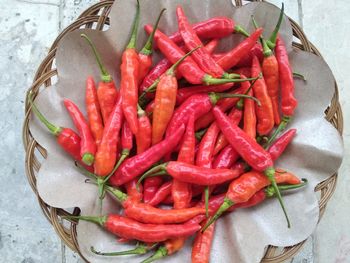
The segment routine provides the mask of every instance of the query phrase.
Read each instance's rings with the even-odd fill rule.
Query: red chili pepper
[[[136,137],[137,150],[137,154],[143,153],[145,151],[151,146],[152,138],[152,127],[149,119],[146,113],[142,109],[142,108],[138,106],[138,128],[139,126],[138,132],[135,137]]]
[[[265,187],[270,185],[271,182],[268,179],[263,173],[256,171],[251,171],[242,175],[238,178],[232,181],[230,184],[223,203],[220,207],[207,223],[202,231],[204,231],[214,222],[226,211],[231,207],[236,204],[247,202],[254,194]],[[300,180],[294,175],[290,173],[284,171],[280,173],[276,173],[276,181],[279,183],[285,183],[290,181],[294,184],[299,184]],[[280,190],[273,187],[272,190],[278,197]]]
[[[214,106],[213,111],[216,121],[222,132],[233,147],[248,164],[254,169],[258,171],[264,171],[264,173],[275,189],[277,194],[277,197],[285,214],[288,223],[288,227],[290,227],[289,220],[285,210],[281,195],[277,187],[276,182],[274,178],[275,171],[273,167],[273,162],[269,153],[264,150],[255,140],[250,137],[236,125],[230,122],[229,118],[218,108]]]
[[[149,202],[150,205],[152,206],[156,206],[158,205],[166,199],[166,197],[170,195],[171,194],[173,182],[171,181],[167,181],[169,182],[162,183],[164,184],[160,187],[159,188],[153,197]]]
[[[151,117],[153,115],[154,105],[155,107],[155,102],[153,99],[152,101],[148,103],[145,109],[145,111],[147,114],[147,116]]]
[[[143,194],[143,198],[145,203],[149,203],[155,195],[157,191],[161,185],[163,180],[159,177],[150,177],[145,180],[143,190],[144,188]]]
[[[177,18],[179,31],[188,50],[191,50],[199,46],[203,45],[201,41],[197,35],[188,21],[181,6],[177,6],[176,11]],[[218,78],[223,77],[225,72],[214,60],[209,53],[205,48],[198,48],[191,56],[200,68],[206,73]]]
[[[47,120],[34,103],[32,99],[32,94],[30,93],[28,97],[30,103],[33,111],[36,116],[40,121],[40,122],[44,124],[51,134],[55,136],[57,140],[57,142],[65,152],[66,152],[77,161],[81,162],[80,148],[81,140],[79,135],[70,128],[60,127],[53,124]]]
[[[131,131],[127,122],[124,122],[122,127],[121,134],[121,140],[122,152],[127,152],[128,155],[130,151],[133,147],[133,135]]]
[[[155,99],[155,104],[153,112],[152,138],[152,145],[156,144],[161,141],[166,130],[168,124],[173,114],[176,102],[176,96],[178,85],[177,80],[175,76],[175,69],[190,55],[198,49],[198,47],[192,50],[179,60],[163,75],[161,77],[157,87]]]
[[[91,76],[87,78],[86,85],[86,91],[85,98],[88,117],[89,125],[97,146],[100,144],[102,138],[103,132],[103,122],[101,114],[101,111],[98,99],[97,92],[93,78]]]
[[[233,87],[233,83],[229,83],[221,85],[203,86],[194,86],[186,87],[178,89],[176,100],[176,104],[179,105],[183,103],[186,99],[195,94],[199,93],[218,92],[222,92],[228,90]]]
[[[90,165],[93,164],[95,158],[96,148],[96,144],[89,126],[85,118],[77,106],[71,101],[67,99],[64,99],[64,104],[72,119],[76,128],[77,128],[78,132],[81,137],[80,154],[82,160],[86,165]]]
[[[95,58],[99,67],[101,75],[101,80],[98,85],[97,93],[98,101],[100,106],[103,122],[105,124],[106,124],[110,114],[112,112],[117,100],[118,92],[114,82],[111,76],[103,65],[102,60],[95,46],[89,37],[84,34],[80,34],[87,42],[90,46],[95,56]]]
[[[141,202],[141,201],[143,198],[142,191],[143,193],[142,185],[141,185],[137,187],[137,181],[138,180],[134,179],[129,182],[125,184],[126,190],[130,200],[133,202],[137,203]],[[127,214],[125,209],[125,215],[129,217],[137,220],[137,218],[130,216]],[[140,211],[139,212],[140,214]]]
[[[138,55],[139,59],[139,83],[141,83],[144,78],[148,73],[152,65],[152,48],[153,42],[154,32],[152,32],[146,42],[146,43]],[[155,29],[159,28],[158,27],[159,22],[162,15],[166,9],[162,9],[158,17],[155,25]]]
[[[277,160],[279,156],[283,153],[286,147],[287,147],[294,137],[296,133],[296,129],[290,129],[281,136],[269,147],[267,151],[270,153],[272,160]]]
[[[109,216],[69,216],[63,217],[69,219],[77,219],[94,223],[102,227],[111,233],[120,237],[130,239],[130,240],[134,239],[145,242],[161,242],[171,238],[184,237],[190,236],[196,232],[200,229],[200,225],[196,224],[165,224],[145,224],[141,223],[129,218],[118,215],[112,214],[107,215]]]
[[[237,79],[217,79],[201,70],[197,64],[193,61],[191,57],[188,57],[179,65],[178,70],[185,79],[192,84],[201,84],[203,83],[207,85],[223,84],[228,83],[241,81]],[[156,30],[154,39],[158,47],[168,60],[174,63],[186,54],[182,50],[163,33],[159,30]],[[153,31],[152,26],[146,24],[145,29],[148,33]]]
[[[117,157],[117,149],[119,134],[122,124],[123,119],[122,104],[122,100],[120,95],[116,104],[105,126],[103,136],[95,157],[95,163],[94,165],[95,169],[95,173],[99,176],[106,176],[111,173],[115,165]]]
[[[234,68],[233,70],[235,73],[249,77],[251,77],[251,67],[241,67],[239,68]]]
[[[263,50],[260,44],[258,43],[256,43],[250,51],[244,56],[241,59],[236,65],[236,67],[251,67],[253,58],[256,56],[259,60],[261,63],[262,61],[264,56],[263,55]]]
[[[129,181],[145,172],[148,169],[156,162],[160,160],[163,156],[169,152],[178,144],[181,139],[184,132],[184,124],[179,129],[170,136],[165,139],[161,142],[153,146],[144,152],[126,160],[118,169],[110,179],[110,183],[117,186],[121,185]]]
[[[251,51],[251,50],[254,46],[256,42],[259,38],[262,33],[263,29],[259,28],[251,35],[231,50],[227,52],[221,57],[216,60],[216,63],[221,66],[224,70],[227,70],[237,65],[244,56]]]
[[[122,62],[120,67],[121,71],[121,86],[120,93],[122,97],[122,106],[125,118],[129,124],[131,131],[136,135],[138,131],[137,105],[138,101],[138,91],[139,69],[140,64],[138,55],[135,49],[136,44],[137,40],[137,34],[140,15],[140,8],[139,1],[137,1],[137,11],[134,20],[132,32],[130,40],[122,56]]]
[[[192,248],[191,262],[194,263],[209,263],[210,259],[210,251],[212,242],[214,237],[215,224],[216,223],[212,224],[207,228],[205,232],[198,232],[194,240],[194,242]],[[207,222],[204,222],[204,226],[205,224]]]
[[[255,109],[255,103],[248,99],[247,99],[245,100],[244,101],[244,106],[243,111],[244,109],[243,120],[243,129],[246,134],[247,132],[247,135],[254,139],[256,138],[256,125],[257,121]],[[253,90],[252,90],[248,92],[248,95],[253,96],[254,96],[254,94]]]
[[[244,35],[250,35],[240,26],[235,24],[235,23],[232,19],[225,17],[216,17],[209,19],[192,25],[193,30],[197,34],[199,38],[203,39],[222,38],[226,37],[235,32],[240,33]],[[182,42],[182,38],[180,32],[176,32],[169,37],[173,42],[177,44]]]
[[[150,176],[155,176],[164,174],[168,174],[174,178],[181,181],[194,184],[207,186],[208,185],[215,185],[223,183],[231,180],[237,177],[244,172],[244,165],[237,166],[236,169],[215,169],[200,167],[182,162],[170,161],[170,162],[159,165],[151,169],[147,172],[139,179],[139,183],[144,179]]]
[[[230,145],[228,145],[223,149],[222,149],[213,162],[213,168],[230,168],[239,158],[240,157],[236,150]]]
[[[263,78],[258,79],[253,87],[253,91],[255,96],[261,103],[260,107],[256,106],[257,124],[257,131],[259,135],[267,135],[271,131],[274,126],[274,120],[273,109],[271,99],[268,94],[266,84]],[[259,61],[257,57],[253,57],[252,71],[251,75],[254,77],[261,75],[261,69]]]

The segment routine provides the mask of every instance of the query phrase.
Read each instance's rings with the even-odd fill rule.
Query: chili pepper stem
[[[167,256],[168,252],[166,248],[167,247],[162,246],[158,248],[158,249],[153,255],[146,259],[141,262],[142,263],[150,263],[162,258],[166,256]]]
[[[226,79],[232,79],[239,78],[240,76],[240,74],[234,73],[229,73],[225,72],[223,75],[223,78]]]
[[[280,15],[278,21],[274,30],[271,34],[268,40],[267,41],[267,45],[272,49],[274,49],[276,45],[276,42],[279,30],[283,19],[284,11],[284,3],[282,3],[282,5]]]
[[[282,132],[285,129],[288,123],[290,122],[291,118],[292,117],[287,116],[283,116],[281,123],[279,125],[268,140],[264,147],[265,149],[269,148],[274,141],[277,137],[281,131]]]
[[[28,96],[28,99],[33,111],[36,116],[47,128],[54,136],[58,136],[62,131],[62,128],[53,124],[47,120],[43,114],[39,111],[37,107],[34,103],[32,97],[32,93],[30,92]]]
[[[244,104],[244,98],[242,98],[237,102],[236,107],[237,109],[242,110],[243,110]],[[256,82],[259,79],[257,78],[253,81],[252,82],[247,90],[244,95],[248,95],[248,94],[253,87]]]
[[[140,52],[142,54],[147,55],[151,55],[152,53],[152,48],[154,36],[159,24],[161,18],[163,14],[166,10],[166,8],[163,8],[160,13],[156,21],[156,23],[151,34],[150,35],[147,40],[146,43]]]
[[[223,203],[219,208],[215,214],[215,215],[210,218],[206,224],[202,229],[201,232],[203,232],[213,223],[228,209],[235,204],[234,203],[231,199],[225,198]]]
[[[111,76],[106,69],[103,64],[100,55],[97,50],[91,39],[85,34],[81,34],[80,36],[85,39],[90,46],[94,54],[100,70],[101,76],[101,80],[104,82],[110,82],[112,81],[112,77]]]
[[[137,4],[136,13],[134,20],[132,29],[132,33],[128,44],[126,48],[129,49],[134,49],[136,48],[137,36],[138,28],[140,17],[140,5],[139,0],[137,0]]]
[[[268,57],[272,55],[273,53],[271,49],[269,47],[267,43],[263,37],[261,35],[259,38],[262,46],[263,48],[263,53],[264,57]],[[255,29],[259,29],[257,28],[259,27],[253,15],[251,15],[252,21],[255,28]]]
[[[107,216],[62,216],[63,219],[74,219],[81,220],[94,223],[103,227],[107,220]]]
[[[302,178],[302,183],[298,184],[290,185],[278,185],[279,192],[280,191],[285,191],[302,188],[303,187],[308,183],[308,180],[304,178]],[[265,188],[265,193],[267,197],[272,197],[276,196],[276,192],[273,186],[269,186]]]
[[[174,63],[166,72],[167,75],[174,75],[175,71],[175,70],[179,64],[180,64],[189,56],[195,51],[202,47],[201,45],[199,46],[198,46],[190,51],[181,58]]]
[[[206,186],[204,190],[204,193],[205,207],[206,216],[208,219],[209,215],[209,186]]]
[[[147,247],[148,246],[144,244],[140,244],[133,249],[124,251],[112,252],[102,252],[95,250],[95,249],[92,245],[90,249],[94,254],[95,254],[103,256],[113,256],[132,255],[139,255],[146,254],[150,249],[154,247],[154,244],[151,248]]]
[[[302,74],[298,72],[293,72],[293,77],[296,77],[302,79],[303,81],[307,81],[306,77]]]
[[[251,36],[250,35],[243,27],[239,25],[235,25],[234,30],[234,32],[239,33],[247,37]]]
[[[166,174],[166,167],[167,163],[163,163],[165,164],[158,165],[152,168],[142,175],[139,179],[136,185],[137,189],[139,189],[139,187],[142,181],[146,178],[152,175],[153,174],[157,174],[158,176],[159,172],[161,174]]]
[[[248,81],[255,80],[255,78],[238,79],[232,78],[234,79],[215,78],[209,75],[205,75],[205,77],[203,79],[203,83],[206,85],[218,85],[227,83],[231,83]]]
[[[85,153],[82,158],[82,160],[85,164],[90,166],[91,165],[93,164],[94,160],[94,155],[90,153]]]
[[[208,129],[209,128],[206,128],[202,130],[195,133],[195,138],[199,141],[200,141]]]
[[[129,196],[118,189],[110,186],[105,186],[105,189],[114,196],[116,197],[119,202],[125,202],[128,197]]]
[[[271,167],[269,168],[267,168],[264,173],[271,183],[271,184],[275,191],[276,195],[277,198],[281,206],[284,213],[285,217],[287,221],[288,228],[292,227],[291,226],[289,218],[281,195],[275,179],[274,177],[275,171],[275,169]]]
[[[219,99],[226,98],[242,98],[251,99],[255,101],[258,105],[259,106],[261,105],[260,101],[256,98],[255,97],[243,94],[236,94],[218,93],[209,93],[209,95],[213,104],[217,104],[216,103]]]

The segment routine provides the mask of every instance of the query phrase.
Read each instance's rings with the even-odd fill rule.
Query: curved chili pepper
[[[240,25],[236,25],[232,19],[225,17],[215,17],[192,25],[193,30],[197,34],[199,38],[203,39],[222,38],[226,37],[235,32],[240,33],[246,36],[250,36]],[[176,32],[168,37],[175,43],[179,44],[178,43],[182,42],[182,38],[180,32]]]
[[[111,76],[103,65],[102,60],[95,46],[89,37],[85,34],[81,34],[81,37],[85,39],[90,46],[93,52],[101,73],[101,80],[98,85],[97,92],[98,101],[101,109],[102,118],[104,124],[106,124],[110,114],[112,112],[118,97],[118,92],[114,82]]]
[[[178,89],[178,91],[176,97],[176,104],[179,105],[183,103],[186,99],[195,94],[199,93],[218,92],[222,92],[228,90],[233,87],[234,83],[228,83],[226,84],[221,85],[203,86],[194,86],[186,87]]]
[[[194,240],[193,246],[192,247],[191,262],[194,263],[209,263],[210,259],[210,250],[214,235],[215,226],[215,222],[207,228],[205,232],[198,232]],[[206,222],[204,222],[205,226]]]
[[[215,78],[201,70],[197,64],[193,61],[191,57],[188,57],[179,65],[178,70],[185,79],[192,84],[201,84],[203,83],[207,85],[213,85],[229,83],[234,82],[238,82],[243,81],[238,79],[231,79]],[[154,39],[157,45],[166,58],[173,63],[174,63],[186,54],[182,50],[163,33],[159,30],[156,30]],[[145,29],[148,33],[153,31],[152,26],[146,24]]]
[[[101,111],[98,99],[97,92],[93,78],[91,76],[87,78],[86,83],[86,88],[85,99],[88,117],[89,125],[97,146],[100,144],[102,138],[103,132],[103,122],[101,114]]]
[[[191,26],[187,19],[181,6],[177,6],[176,11],[177,18],[179,31],[188,50],[191,50],[199,46],[203,45],[201,41]],[[211,75],[215,77],[223,77],[225,72],[212,58],[205,48],[198,48],[191,56],[200,68],[206,73]]]
[[[228,145],[223,149],[222,149],[213,162],[213,168],[230,168],[239,158],[240,157],[236,150],[230,145]]]
[[[243,111],[244,111],[243,118],[243,131],[249,136],[254,139],[256,138],[256,124],[257,122],[255,108],[255,103],[250,100],[246,100],[248,99],[244,100],[244,104]],[[247,93],[249,94],[247,95],[254,96],[253,90],[252,90]]]
[[[216,121],[222,132],[233,147],[248,164],[254,169],[258,171],[264,171],[264,173],[275,189],[277,194],[277,197],[280,203],[287,220],[288,227],[290,227],[289,219],[284,207],[284,205],[274,177],[275,171],[273,167],[273,162],[269,153],[264,150],[255,140],[250,137],[236,125],[230,122],[230,121],[222,111],[218,108],[214,106],[213,111]]]
[[[129,124],[131,131],[136,135],[138,131],[137,105],[138,101],[138,91],[139,69],[140,64],[137,52],[136,52],[135,48],[137,40],[137,35],[138,27],[140,16],[140,9],[139,0],[137,0],[137,11],[134,20],[132,32],[129,42],[122,56],[122,62],[120,67],[121,71],[121,86],[120,93],[122,97],[122,106],[125,118]]]
[[[121,185],[129,181],[145,172],[148,169],[156,162],[160,160],[163,156],[169,152],[178,144],[181,139],[185,128],[183,124],[179,129],[170,136],[165,139],[161,142],[149,148],[149,149],[142,153],[130,158],[123,163],[114,174],[110,179],[110,183],[117,186]]]
[[[143,199],[145,203],[149,203],[155,195],[157,191],[161,185],[163,180],[159,177],[150,177],[145,180],[143,189]]]
[[[138,55],[139,59],[139,83],[141,83],[144,78],[148,73],[152,65],[152,49],[154,33],[153,31],[148,38],[145,45],[139,53]],[[162,9],[156,21],[155,27],[153,28],[157,29],[162,15],[166,9]]]
[[[240,61],[236,64],[236,67],[251,67],[254,56],[255,56],[260,60],[258,61],[262,62],[264,56],[263,55],[263,51],[262,46],[258,43],[256,43],[253,47],[247,54],[242,57]]]
[[[223,56],[217,59],[216,62],[219,65],[225,70],[227,70],[237,65],[244,56],[252,49],[262,33],[263,29],[259,28],[260,29],[256,29],[256,31],[243,41],[231,50],[223,54]]]
[[[238,176],[244,172],[244,165],[237,166],[235,169],[215,169],[200,167],[182,162],[170,161],[170,162],[163,164],[157,166],[151,169],[140,177],[138,183],[149,176],[155,176],[163,174],[168,174],[174,178],[181,181],[194,184],[201,185],[215,185],[220,184],[238,177]]]
[[[115,165],[117,156],[117,147],[120,129],[121,129],[123,117],[122,106],[122,100],[120,95],[116,104],[105,126],[102,139],[97,151],[95,158],[94,169],[95,167],[95,173],[99,176],[103,177],[108,175],[113,169]]]
[[[173,114],[176,102],[176,96],[178,85],[177,80],[175,76],[175,70],[185,59],[196,51],[200,47],[196,47],[179,60],[163,75],[161,77],[157,87],[155,99],[155,104],[153,112],[152,138],[152,145],[156,144],[161,141],[166,130],[166,128]]]
[[[274,126],[274,120],[273,109],[271,99],[268,94],[266,84],[263,78],[258,79],[253,87],[253,91],[256,98],[260,100],[261,104],[261,107],[256,106],[257,124],[257,131],[259,135],[267,135],[271,131]],[[251,75],[254,77],[261,75],[261,69],[259,61],[255,56],[252,63],[252,71]]]
[[[94,223],[102,227],[112,234],[125,238],[130,239],[134,239],[145,242],[161,242],[171,238],[182,237],[190,236],[196,232],[200,229],[200,225],[196,224],[151,224],[145,224],[141,223],[129,218],[114,214],[110,214],[106,216],[65,216],[64,219],[77,219]]]
[[[82,161],[87,165],[89,165],[93,164],[95,158],[96,148],[96,144],[89,126],[85,118],[77,106],[72,101],[68,99],[64,99],[64,104],[72,119],[76,128],[77,128],[78,132],[81,137],[80,153]]]
[[[157,206],[158,205],[166,199],[171,193],[172,189],[173,181],[167,181],[160,186],[157,191],[152,198],[148,203],[149,204],[153,206]]]
[[[207,223],[202,230],[203,232],[224,213],[228,209],[235,204],[243,203],[248,201],[254,194],[265,187],[270,185],[270,181],[268,179],[263,173],[256,171],[251,171],[242,175],[238,178],[232,181],[230,184],[223,203],[220,207]],[[299,178],[290,173],[284,172],[280,173],[276,173],[276,181],[279,183],[283,182],[290,181],[297,184],[301,182]],[[278,188],[277,189],[273,187],[274,194],[279,195],[278,193],[280,192]]]
[[[138,104],[138,125],[139,127],[138,132],[135,137],[136,137],[137,150],[137,154],[143,153],[145,151],[151,146],[152,138],[152,127],[149,119],[146,113],[142,109]]]
[[[277,160],[279,156],[283,153],[286,147],[287,147],[294,137],[296,133],[296,129],[290,129],[278,138],[267,150],[271,156],[272,160]]]
[[[279,74],[281,89],[281,111],[283,115],[282,121],[273,134],[269,139],[266,146],[270,145],[281,131],[284,130],[293,115],[298,103],[294,95],[294,84],[293,73],[289,62],[288,55],[285,45],[282,39],[279,36],[277,39],[275,51],[277,61],[278,61],[279,70]]]
[[[82,163],[80,154],[81,142],[80,136],[70,128],[60,127],[53,124],[46,119],[44,115],[40,112],[35,104],[32,99],[32,94],[30,93],[28,97],[29,102],[35,115],[39,120],[43,124],[44,124],[51,134],[55,136],[58,143],[64,151],[68,153],[73,159]]]

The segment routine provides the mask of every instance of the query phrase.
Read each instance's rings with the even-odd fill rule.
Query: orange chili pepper
[[[251,138],[255,139],[256,137],[256,125],[257,121],[255,109],[255,103],[248,99],[245,99],[244,102],[244,106],[243,111],[244,109],[243,120],[243,129]],[[248,95],[253,96],[254,96],[254,94],[253,90],[252,90],[248,92]]]

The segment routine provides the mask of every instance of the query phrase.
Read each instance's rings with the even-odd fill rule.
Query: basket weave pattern
[[[61,216],[71,214],[63,209],[55,208],[45,204],[38,194],[36,186],[36,175],[40,167],[40,159],[46,158],[46,150],[37,143],[32,136],[28,126],[31,109],[26,95],[25,114],[25,118],[23,126],[23,142],[26,153],[25,165],[26,173],[29,183],[37,197],[40,206],[45,216],[53,226],[56,232],[68,247],[80,254],[83,259],[87,261],[80,253],[77,241],[76,228],[76,224],[61,219]],[[114,0],[107,0],[94,5],[81,14],[79,18],[62,32],[53,43],[47,56],[42,62],[35,75],[32,86],[27,92],[27,96],[30,91],[36,96],[40,90],[45,88],[54,84],[57,78],[57,71],[54,64],[58,41],[66,34],[79,28],[89,28],[102,31],[109,27],[109,20],[108,16]],[[268,248],[262,262],[281,262],[295,255],[301,248],[305,241],[296,245],[282,248],[270,246]],[[342,135],[343,127],[343,122],[342,113],[338,98],[338,90],[337,85],[335,82],[335,92],[328,108],[325,110],[326,118]],[[328,201],[335,190],[337,178],[337,174],[334,174],[328,179],[318,185],[314,190],[319,193],[319,199],[320,219],[324,212]],[[321,55],[314,45],[308,41],[301,28],[290,18],[296,43],[292,42],[294,47],[321,56]],[[237,6],[242,6],[242,0],[235,0]],[[79,214],[79,208],[73,210],[73,214]]]

